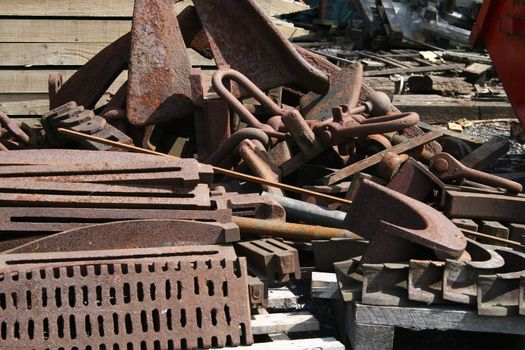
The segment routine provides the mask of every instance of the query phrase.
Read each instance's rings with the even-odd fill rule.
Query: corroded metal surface
[[[246,278],[247,272],[244,258],[237,258],[232,247],[206,246],[57,253],[20,254],[6,254],[1,257],[0,269],[5,277],[1,282],[0,298],[2,305],[0,312],[6,332],[0,340],[1,348],[82,347],[98,347],[102,345],[110,349],[117,343],[119,348],[134,347],[185,349],[189,348],[249,344],[253,342],[250,320],[250,311]]]
[[[172,2],[168,0],[136,0],[135,4],[131,36],[131,49],[129,73],[127,107],[127,118],[134,125],[141,126],[175,119],[192,113],[190,78],[191,65],[186,52],[186,47],[179,26],[176,13],[172,6]]]
[[[364,179],[353,201],[352,209],[345,219],[346,227],[350,230],[370,240],[374,240],[377,232],[382,232],[417,244],[432,249],[439,258],[457,258],[462,254],[466,246],[466,239],[458,228],[440,212],[425,204],[380,185]],[[374,203],[374,207],[371,211],[370,203]]]
[[[170,246],[178,246],[200,244],[211,244],[232,242],[240,239],[238,227],[232,223],[210,223],[165,219],[155,219],[151,220],[143,220],[121,221],[88,226],[54,234],[31,242],[3,253],[17,254],[22,253],[44,253],[66,251],[79,251],[159,247]]]
[[[150,219],[192,220],[201,221],[222,223],[223,224],[231,222],[231,210],[225,209],[203,210],[152,209],[108,208],[68,208],[46,207],[0,207],[0,232],[5,233],[31,233],[36,232],[48,234],[74,229],[99,223],[133,220]]]
[[[443,299],[442,295],[443,291],[443,275],[445,262],[428,260],[410,260],[409,266],[408,285],[408,296],[410,300],[423,302],[427,304],[438,303],[443,303]]]
[[[328,76],[310,65],[281,34],[259,8],[253,0],[195,0],[194,4],[209,41],[214,57],[219,67],[227,65],[244,74],[260,88],[264,90],[284,85],[297,85],[319,93],[326,93],[329,85]]]
[[[362,302],[364,304],[392,306],[399,306],[408,303],[408,276],[409,264],[386,264],[364,264],[361,266],[363,273]]]

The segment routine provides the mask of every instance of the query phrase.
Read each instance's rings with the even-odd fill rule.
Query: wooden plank
[[[2,15],[7,16],[64,16],[68,17],[72,16],[79,17],[132,17],[134,0],[114,0],[110,1],[98,0],[87,1],[81,0],[46,0],[42,1],[26,0],[2,0]],[[256,0],[263,11],[270,16],[275,16],[309,9],[309,6],[290,0]]]
[[[355,324],[372,325],[393,326],[411,329],[419,329],[454,330],[497,333],[525,335],[525,318],[519,316],[497,317],[478,316],[475,310],[439,306],[427,307],[404,307],[382,306],[375,306],[355,304]]]
[[[131,30],[131,20],[109,20],[103,19],[95,20],[91,19],[87,20],[81,19],[29,19],[7,18],[0,18],[0,42],[28,42],[51,43],[82,42],[84,43],[103,42],[112,42],[124,34]]]
[[[246,349],[255,350],[265,350],[269,349],[276,350],[344,350],[345,346],[334,338],[330,337],[328,338],[317,338],[301,339],[277,341],[261,343],[257,343],[250,346],[230,347],[222,348],[225,350],[242,350]]]
[[[446,123],[449,121],[464,118],[472,120],[477,120],[503,118],[516,118],[511,105],[507,102],[485,101],[473,101],[466,99],[459,99],[434,95],[394,95],[393,104],[402,111],[410,111],[418,113],[423,121],[430,123]]]
[[[23,66],[27,67],[34,66],[58,66],[62,65],[69,66],[79,66],[83,65],[110,43],[106,43],[2,43],[0,46],[0,65],[7,66]],[[186,49],[192,66],[215,66],[215,62],[202,56],[192,49]]]
[[[311,297],[313,298],[332,299],[336,299],[340,298],[339,287],[335,273],[317,272],[312,272],[311,279]]]
[[[45,0],[41,1],[27,0],[2,0],[2,15],[9,16],[65,16],[88,17],[132,17],[134,0],[111,0],[113,1],[97,0],[86,1],[80,0]]]
[[[268,303],[267,308],[288,308],[297,306],[298,297],[286,287],[279,288],[268,288]]]
[[[319,322],[310,312],[297,312],[295,313],[278,313],[254,315],[252,317],[252,331],[254,335],[287,332],[285,333],[295,332],[317,331],[320,327]]]
[[[62,70],[58,69],[44,70],[21,70],[9,69],[7,70],[0,70],[0,94],[27,93],[37,94],[48,93],[48,76],[50,72],[59,72],[63,74],[66,81],[76,70]],[[118,77],[108,90],[113,93],[127,80],[127,70]]]
[[[366,71],[362,74],[366,77],[377,76],[382,76],[398,74],[406,74],[417,73],[430,72],[445,71],[457,69],[462,69],[466,66],[463,64],[446,64],[442,65],[437,65],[416,67],[398,68],[386,69],[374,71]]]
[[[457,132],[436,126],[431,125],[425,122],[421,122],[417,124],[422,130],[427,131],[434,131],[438,130],[442,132],[444,136],[449,136],[457,138],[462,140],[470,145],[474,147],[478,147],[486,142],[484,140],[477,137],[472,136]]]

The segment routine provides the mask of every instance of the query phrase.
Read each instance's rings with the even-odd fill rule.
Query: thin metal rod
[[[345,199],[290,185],[267,180],[262,178],[234,171],[214,166],[212,166],[214,172],[246,181],[269,186],[296,193],[308,195],[327,200],[333,202],[345,204],[352,204],[352,200]],[[120,142],[108,140],[95,136],[86,134],[63,128],[58,128],[58,132],[75,138],[84,139],[112,146],[134,152],[155,155],[175,159],[180,159],[180,158],[166,154],[131,145],[124,144]]]
[[[525,248],[525,246],[522,245],[518,242],[486,234],[462,228],[460,229],[465,235],[477,238],[482,238],[496,242],[503,243],[517,247],[524,248]]]

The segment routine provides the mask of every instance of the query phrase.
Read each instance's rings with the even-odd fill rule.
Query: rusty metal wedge
[[[264,90],[284,85],[297,85],[303,88],[322,94],[327,93],[329,86],[329,79],[327,75],[309,64],[281,34],[256,4],[255,0],[195,0],[194,4],[209,41],[216,62],[219,67],[227,65],[243,73],[259,87]]]
[[[166,0],[136,0],[135,4],[131,36],[131,49],[129,71],[127,106],[127,118],[133,125],[142,126],[175,119],[188,115],[193,112],[191,97],[191,91],[190,76],[191,66],[172,1]]]
[[[441,213],[429,206],[416,200],[368,180],[363,181],[354,199],[352,207],[345,220],[345,224],[348,229],[370,240],[374,240],[377,232],[382,232],[411,242],[432,249],[436,256],[443,259],[460,257],[466,246],[466,239],[457,227]],[[370,203],[375,203],[372,209]]]

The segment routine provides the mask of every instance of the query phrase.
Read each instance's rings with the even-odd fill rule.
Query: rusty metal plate
[[[341,105],[348,105],[350,109],[355,108],[359,100],[363,76],[363,69],[361,63],[356,63],[343,68],[330,82],[330,87],[327,93],[321,96],[311,92],[301,99],[302,113],[306,120],[323,120],[332,118],[332,108]]]
[[[353,201],[352,208],[345,220],[345,226],[351,231],[356,233],[369,240],[374,240],[377,232],[383,232],[430,249],[441,259],[460,257],[466,246],[466,239],[457,227],[441,213],[429,206],[416,200],[368,180],[363,180]],[[372,210],[370,203],[375,203]]]
[[[95,195],[78,193],[74,190],[51,193],[46,193],[45,190],[40,193],[25,189],[18,191],[12,191],[0,192],[0,205],[5,206],[11,206],[78,207],[115,208],[150,208],[165,209],[169,208],[180,209],[211,209],[211,204],[208,185],[200,184],[193,188],[174,188],[168,197],[162,195],[153,197],[152,195],[146,196],[139,195],[135,196],[124,193],[113,195],[103,192]]]
[[[82,163],[78,164],[72,163],[35,165],[23,165],[1,166],[0,171],[0,178],[13,178],[31,180],[36,179],[48,181],[69,182],[83,182],[120,183],[124,184],[149,182],[157,185],[162,184],[166,185],[166,181],[172,186],[193,187],[200,183],[210,184],[213,176],[213,170],[211,166],[199,163],[194,159],[182,159],[176,160],[156,159],[152,161],[117,163],[100,162],[100,158],[97,163]]]
[[[297,85],[309,90],[322,94],[327,92],[329,85],[328,76],[310,65],[281,34],[253,0],[195,0],[194,4],[209,41],[216,62],[219,67],[227,65],[245,75],[261,89],[265,90],[284,85]]]
[[[1,328],[5,330],[0,338],[0,348],[75,348],[116,348],[181,349],[232,346],[252,343],[246,264],[244,258],[237,258],[232,247],[206,246],[181,247],[64,253],[38,254],[6,254],[2,256],[0,266],[2,274],[0,300]]]
[[[44,253],[66,251],[78,251],[141,248],[203,244],[211,244],[232,242],[240,240],[239,228],[233,223],[208,223],[191,221],[155,219],[151,220],[143,220],[121,221],[88,226],[59,233],[36,240],[3,253]]]
[[[127,33],[109,45],[97,54],[84,65],[62,85],[52,100],[50,107],[52,109],[74,100],[78,105],[82,105],[88,109],[94,109],[96,104],[113,82],[123,70],[127,68],[129,60],[131,35]]]
[[[466,252],[470,254],[471,260],[455,260],[449,259],[446,261],[445,268],[443,275],[443,298],[446,300],[464,304],[472,304],[476,303],[477,291],[477,282],[479,274],[492,274],[494,270],[503,266],[504,262],[503,258],[493,250],[482,244],[467,238],[467,243]]]
[[[127,118],[133,125],[142,126],[175,119],[189,115],[193,111],[191,99],[190,72],[191,66],[172,1],[166,0],[136,0],[134,10],[131,38],[131,49],[128,84],[127,113]]]
[[[106,222],[135,220],[146,219],[165,219],[188,220],[224,223],[231,222],[232,218],[231,214],[231,210],[225,209],[206,210],[146,209],[94,208],[67,208],[45,207],[0,207],[0,233],[54,233]]]

